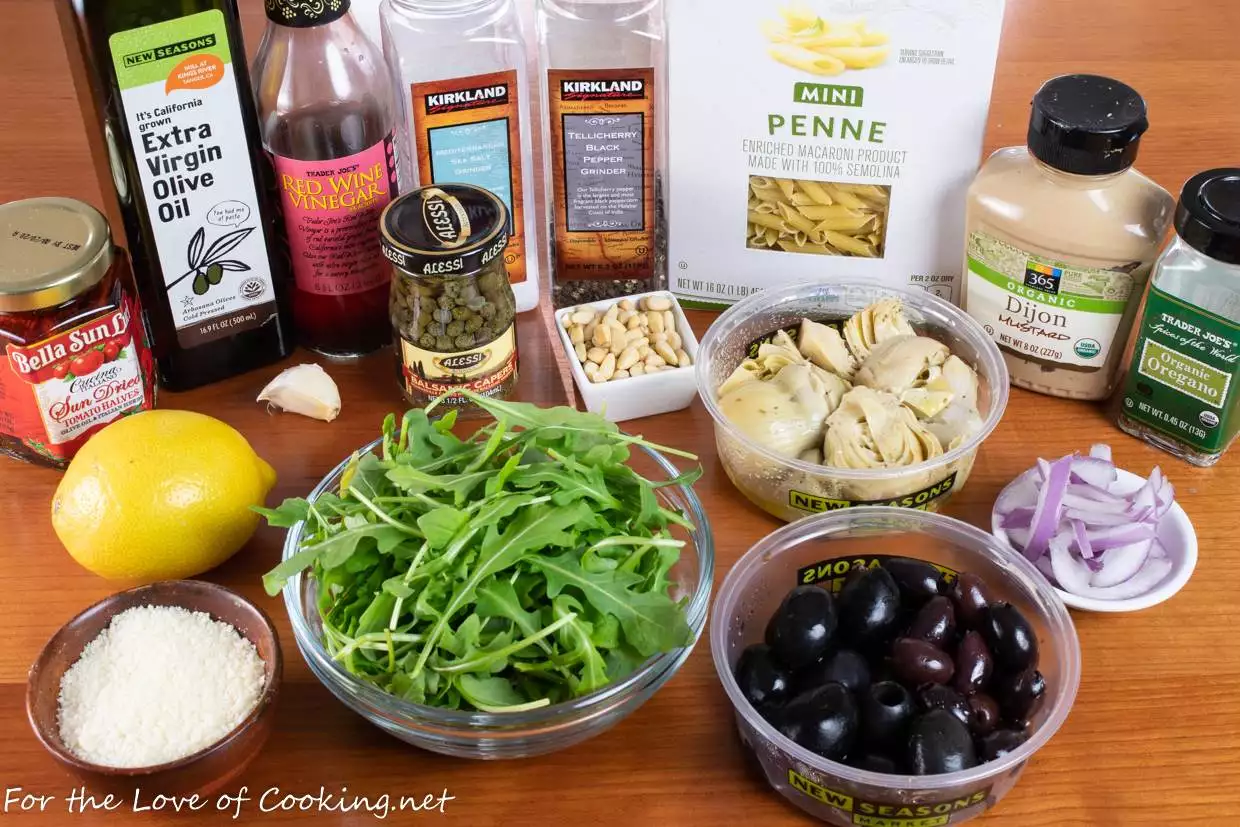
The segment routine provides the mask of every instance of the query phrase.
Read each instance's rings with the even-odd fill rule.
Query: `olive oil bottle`
[[[285,243],[275,235],[281,226],[271,169],[261,145],[236,0],[57,0],[58,12],[104,191],[116,193],[116,209],[130,250],[162,383],[173,391],[199,386],[278,360],[288,354],[292,340],[287,298],[289,266]]]

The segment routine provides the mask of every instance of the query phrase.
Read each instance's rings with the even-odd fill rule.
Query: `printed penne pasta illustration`
[[[749,248],[814,254],[882,258],[890,190],[889,186],[790,179],[750,175],[747,215],[747,244]]]
[[[889,55],[888,37],[885,33],[868,29],[864,20],[830,22],[803,4],[794,4],[780,10],[781,19],[763,21],[762,32],[770,42],[768,53],[776,61],[811,74],[823,76],[839,75],[849,69],[873,68],[883,63]]]

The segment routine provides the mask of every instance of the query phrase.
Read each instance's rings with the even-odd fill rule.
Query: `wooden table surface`
[[[1217,469],[1196,470],[1119,433],[1103,409],[1014,391],[1006,416],[981,451],[968,486],[950,503],[948,514],[984,526],[997,490],[1038,456],[1054,457],[1101,440],[1112,442],[1118,463],[1141,474],[1158,462],[1167,470],[1200,537],[1201,558],[1196,575],[1174,601],[1132,616],[1074,614],[1083,652],[1083,677],[1077,702],[1063,729],[1032,761],[1018,787],[981,823],[1030,827],[1060,825],[1233,824],[1240,811],[1240,648],[1228,633],[1240,626],[1240,508],[1240,456],[1229,456]],[[704,638],[678,676],[630,719],[593,741],[551,756],[497,765],[450,759],[415,750],[383,734],[340,705],[311,675],[296,650],[281,603],[264,597],[258,576],[278,560],[282,532],[262,528],[240,554],[207,576],[259,601],[277,618],[287,663],[276,732],[242,781],[254,796],[273,786],[292,793],[348,790],[370,796],[450,793],[445,812],[419,816],[470,825],[807,823],[805,818],[747,774]],[[1228,0],[1009,0],[987,139],[987,150],[1022,141],[1030,96],[1042,79],[1067,71],[1095,71],[1123,78],[1148,97],[1152,123],[1138,166],[1172,191],[1199,169],[1240,163],[1240,3]],[[41,814],[0,814],[43,823],[219,823],[217,814],[65,815],[65,798],[77,784],[44,753],[27,726],[23,701],[27,666],[56,627],[115,588],[79,568],[60,547],[49,525],[49,502],[59,474],[0,459],[0,584],[0,741],[0,785],[55,797]],[[101,202],[50,0],[0,0],[0,201],[35,195],[66,195]],[[353,366],[333,369],[344,396],[344,414],[330,426],[291,416],[271,416],[251,400],[272,371],[261,371],[191,393],[162,395],[161,405],[204,410],[237,426],[280,473],[273,499],[304,494],[341,456],[373,436],[384,413],[400,408],[387,352]],[[750,545],[779,525],[733,491],[714,457],[711,421],[699,402],[687,411],[628,424],[630,431],[701,453],[707,474],[697,486],[710,514],[717,544],[717,581]],[[538,313],[522,318],[521,398],[550,404],[566,398],[561,376]],[[262,22],[260,1],[244,0],[249,46],[255,47]],[[365,814],[317,814],[316,824],[368,824],[375,819]],[[259,812],[252,801],[245,816],[278,825],[306,815]],[[700,335],[712,318],[701,312],[691,319]]]

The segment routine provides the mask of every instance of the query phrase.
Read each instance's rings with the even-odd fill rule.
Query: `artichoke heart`
[[[778,330],[771,342],[764,342],[759,347],[757,355],[753,361],[759,366],[764,377],[775,376],[787,365],[803,365],[808,363],[807,359],[801,354],[796,345],[786,331]]]
[[[953,450],[982,428],[983,423],[977,407],[978,381],[976,373],[965,362],[953,355],[946,360],[938,377],[926,385],[927,390],[950,395],[950,402],[939,411],[927,416],[925,425],[948,450]]]
[[[728,394],[737,387],[745,382],[762,380],[762,367],[754,360],[746,358],[724,381],[717,389],[717,396],[721,397]]]
[[[932,370],[944,364],[950,354],[949,347],[936,340],[925,336],[905,335],[885,339],[874,347],[856,374],[856,383],[898,395],[909,389],[926,382]]]
[[[854,386],[843,398],[840,405],[827,419],[827,432],[824,444],[824,463],[831,466],[854,468],[892,467],[912,465],[943,454],[940,441],[920,423],[913,411],[903,405],[895,395],[863,386]]]
[[[882,299],[862,309],[848,319],[844,326],[844,337],[850,350],[856,359],[864,361],[876,345],[893,337],[915,335],[915,332],[905,317],[902,302],[898,299]]]
[[[719,400],[723,415],[745,435],[760,445],[784,456],[794,457],[821,444],[825,420],[832,409],[827,389],[809,365],[788,365],[771,380],[742,382]]]
[[[852,379],[857,364],[838,329],[807,319],[802,319],[797,341],[797,346],[801,354],[814,364],[845,379]]]

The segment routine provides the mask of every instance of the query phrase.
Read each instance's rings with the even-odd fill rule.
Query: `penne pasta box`
[[[764,287],[835,277],[874,279],[893,286],[914,286],[959,303],[966,191],[979,164],[1003,14],[1003,0],[752,0],[724,4],[714,0],[675,0],[669,4],[670,84],[669,286],[686,304],[723,306]]]

